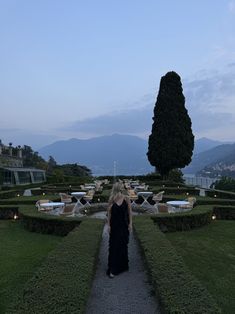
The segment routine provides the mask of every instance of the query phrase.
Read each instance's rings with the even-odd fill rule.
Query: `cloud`
[[[40,148],[57,140],[58,140],[58,137],[54,135],[37,133],[30,131],[31,130],[14,129],[1,128],[0,131],[0,140],[1,138],[3,144],[7,144],[12,141],[13,145],[13,146],[22,145],[27,145],[31,146],[34,150],[38,150]]]
[[[229,64],[225,72],[213,71],[215,72],[201,71],[200,76],[196,75],[197,79],[187,80],[183,81],[184,93],[186,100],[186,107],[192,120],[193,132],[198,137],[211,135],[210,137],[216,139],[219,135],[221,139],[234,140],[235,128],[235,68],[233,64]],[[144,96],[141,101],[136,103],[140,108],[134,108],[132,103],[128,109],[91,118],[74,122],[63,129],[64,132],[72,132],[77,134],[77,137],[86,135],[86,137],[104,135],[115,133],[138,135],[146,138],[151,132],[153,112],[156,96],[150,94]]]
[[[79,133],[93,134],[103,135],[112,133],[129,134],[140,134],[145,132],[149,129],[151,129],[153,112],[153,105],[149,104],[137,109],[128,109],[92,118],[74,122],[74,123],[67,127],[63,128],[63,130],[70,131],[75,131]]]
[[[230,1],[228,4],[228,8],[229,12],[233,13],[234,15],[235,11],[235,1]]]
[[[213,74],[207,73],[207,75],[199,79],[184,83],[184,89],[187,102],[187,107],[192,120],[193,128],[194,131],[197,136],[209,136],[216,139],[217,138],[229,140],[234,140],[235,128],[235,110],[234,106],[235,100],[235,67],[230,63],[227,70],[223,72],[214,72]]]

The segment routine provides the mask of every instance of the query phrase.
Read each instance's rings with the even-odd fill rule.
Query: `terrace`
[[[38,211],[35,204],[38,199],[46,199],[56,203],[61,201],[59,193],[71,194],[82,190],[80,186],[75,184],[61,185],[42,185],[40,189],[35,190],[31,189],[32,196],[23,196],[23,189],[0,192],[0,217],[9,219],[0,221],[1,229],[1,247],[6,253],[0,267],[0,289],[4,298],[0,300],[1,312],[18,313],[26,313],[28,305],[36,313],[42,313],[54,308],[62,311],[64,304],[58,301],[58,296],[71,306],[71,313],[76,313],[77,307],[83,312],[92,307],[93,302],[98,302],[90,288],[93,280],[97,283],[105,278],[99,268],[105,267],[106,259],[100,255],[101,261],[97,267],[97,258],[99,250],[108,239],[101,235],[106,216],[99,215],[104,211],[110,193],[111,185],[107,180],[102,189],[95,192],[90,206],[81,200],[83,205],[80,209],[83,216],[66,217]],[[144,181],[150,191],[154,194],[165,190],[161,204],[174,200],[182,200],[188,197],[196,197],[196,202],[192,210],[185,212],[168,213],[146,212],[146,207],[141,205],[143,199],[139,197],[132,209],[136,214],[134,221],[135,236],[141,248],[142,258],[148,266],[148,271],[154,291],[154,297],[166,313],[170,313],[173,308],[188,309],[188,314],[199,303],[198,313],[202,313],[206,308],[208,313],[233,313],[235,308],[234,300],[232,294],[234,290],[234,248],[233,234],[235,211],[235,194],[219,191],[205,190],[205,196],[199,196],[200,190],[192,186],[188,186],[145,177]],[[130,262],[134,264],[132,254],[136,254],[135,237],[130,242],[131,248]],[[69,297],[66,292],[72,281],[76,288]],[[119,280],[129,280],[137,274],[130,272]],[[56,286],[58,279],[62,286],[64,293],[58,288],[51,290],[49,286]],[[146,199],[149,203],[148,209],[154,207],[151,197]],[[28,291],[27,300],[22,297],[22,291]],[[128,298],[135,298],[135,291]],[[20,220],[14,220],[19,214]],[[99,216],[103,219],[90,218]],[[116,286],[115,293],[120,293]],[[47,313],[57,313],[51,310]],[[97,269],[96,276],[93,269]],[[35,297],[40,294],[40,299]],[[7,260],[11,260],[10,266]],[[76,272],[70,272],[74,268]],[[181,290],[177,292],[179,285]],[[25,309],[19,312],[19,308]]]

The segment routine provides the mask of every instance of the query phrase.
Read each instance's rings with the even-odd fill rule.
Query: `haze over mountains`
[[[116,170],[116,174],[137,175],[151,173],[154,169],[149,163],[146,154],[148,146],[147,140],[142,139],[136,136],[115,134],[110,136],[104,136],[83,140],[74,138],[69,140],[58,141],[50,145],[43,147],[38,151],[46,160],[52,155],[59,164],[70,163],[77,163],[81,165],[85,165],[92,170],[93,175],[113,175]],[[205,138],[202,138],[195,141],[195,146],[193,159],[190,165],[181,170],[186,174],[195,174],[200,171],[200,174],[206,175],[209,172],[207,167],[216,167],[217,163],[223,164],[224,159],[226,167],[232,168],[235,163],[235,144],[225,144],[224,142],[216,141]],[[207,170],[202,170],[206,167]]]
[[[146,153],[148,144],[146,140],[140,138],[135,136],[114,134],[110,136],[103,136],[86,140],[76,139],[72,139],[63,141],[59,141],[44,147],[39,150],[39,152],[46,160],[50,155],[54,157],[57,162],[62,164],[67,163],[77,163],[89,167],[94,175],[113,175],[114,171],[114,164],[115,162],[116,174],[130,175],[145,174],[153,171],[153,167],[151,167],[147,159]]]

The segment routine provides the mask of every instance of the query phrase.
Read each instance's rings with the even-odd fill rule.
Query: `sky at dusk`
[[[235,141],[235,1],[226,1],[200,0],[196,1],[180,0],[124,0],[115,1],[109,0],[90,1],[66,0],[0,0],[0,138],[4,144],[12,141],[13,145],[26,144],[36,149],[60,139],[85,138],[116,133],[136,135],[147,139],[151,131],[153,110],[161,77],[169,71],[175,71],[181,76],[186,103],[196,138],[205,137],[226,141]]]

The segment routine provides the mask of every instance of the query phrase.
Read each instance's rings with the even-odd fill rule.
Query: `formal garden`
[[[105,220],[90,217],[92,213],[105,209],[100,205],[106,203],[111,189],[113,178],[108,178],[110,183],[105,185],[102,191],[96,191],[91,206],[87,208],[86,215],[79,217],[66,217],[38,211],[35,204],[38,199],[47,199],[60,202],[59,192],[71,193],[80,190],[80,185],[89,182],[80,181],[53,185],[48,183],[31,190],[33,196],[23,196],[24,187],[8,189],[0,192],[0,232],[1,236],[0,285],[0,313],[84,313],[89,295],[97,264],[97,258],[102,237],[102,232]],[[200,196],[200,189],[171,181],[163,181],[157,176],[145,176],[136,178],[145,182],[153,193],[165,190],[162,203],[172,200],[185,200],[189,195],[197,198],[193,209],[188,212],[148,214],[139,206],[132,208],[137,212],[134,218],[134,233],[138,240],[149,275],[162,309],[167,313],[235,313],[235,304],[233,296],[235,279],[234,256],[235,243],[234,238],[235,194],[230,192],[214,190],[205,190],[205,196]]]

